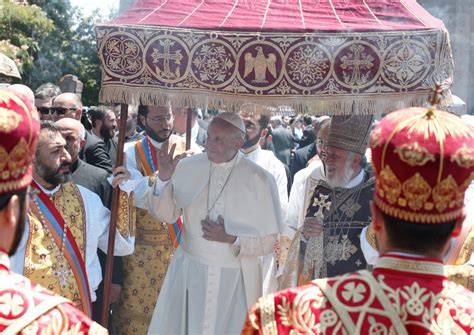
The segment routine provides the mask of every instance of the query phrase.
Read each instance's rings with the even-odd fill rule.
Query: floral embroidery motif
[[[4,108],[0,108],[0,131],[4,133],[9,133],[17,129],[22,119],[22,116],[11,110],[6,109]]]
[[[28,167],[29,163],[27,162],[28,158],[28,146],[24,138],[21,139],[15,146],[9,154],[7,152],[3,147],[0,147],[0,160],[3,160],[0,164],[0,179],[8,179],[12,176],[16,178],[21,174],[25,172]],[[9,169],[5,171],[4,170],[7,164],[9,165]]]
[[[380,182],[382,187],[378,189],[383,190],[383,194],[380,194],[381,196],[386,198],[389,204],[395,204],[401,193],[402,186],[401,183],[388,165],[383,168],[380,174]]]
[[[452,162],[456,162],[459,166],[466,168],[470,168],[474,166],[474,148],[470,147],[467,147],[465,143],[462,148],[458,149],[458,151],[452,156],[451,160]]]
[[[453,207],[456,203],[457,196],[458,190],[458,186],[451,174],[445,179],[437,184],[433,190],[433,197],[435,206],[439,212],[443,212],[447,207]]]
[[[426,201],[429,197],[431,193],[431,187],[418,172],[403,183],[402,187],[404,195],[408,202],[408,205],[412,210],[417,211],[421,209]]]
[[[24,313],[26,306],[27,308],[27,304],[24,300],[23,297],[14,291],[8,291],[1,295],[0,296],[0,314],[4,317],[16,318],[20,315]]]
[[[360,302],[366,297],[367,289],[362,283],[357,284],[354,282],[350,282],[343,286],[344,291],[341,293],[343,297],[347,302],[356,304]]]
[[[434,155],[429,153],[427,149],[421,146],[417,141],[413,143],[407,143],[395,149],[394,152],[398,154],[401,160],[411,166],[422,166],[430,161],[435,162],[435,158]]]

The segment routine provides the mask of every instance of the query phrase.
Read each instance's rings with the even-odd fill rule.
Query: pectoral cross
[[[62,290],[66,289],[67,285],[67,278],[72,274],[70,270],[66,270],[61,264],[61,267],[56,271],[53,274],[59,278],[60,285]]]
[[[317,211],[313,216],[319,219],[323,220],[324,218],[323,211],[324,209],[329,210],[331,203],[331,201],[327,201],[329,197],[329,195],[327,195],[319,194],[319,198],[317,200],[315,197],[313,204],[313,206],[318,206],[318,210]]]

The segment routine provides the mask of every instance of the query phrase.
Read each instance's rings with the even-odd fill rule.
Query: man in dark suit
[[[314,147],[315,135],[313,125],[312,126],[313,121],[311,117],[311,116],[308,115],[303,117],[303,122],[304,120],[305,127],[303,131],[303,135],[299,143],[299,148],[303,148],[309,145],[313,144]]]
[[[80,149],[85,145],[85,136],[86,132],[83,126],[79,121],[67,118],[56,121],[60,128],[61,132],[67,143],[67,149],[71,157],[71,161],[72,181],[77,184],[86,188],[99,195],[104,205],[110,209],[111,205],[112,192],[112,188],[107,179],[109,175],[105,170],[94,166],[85,162],[79,158]],[[110,296],[110,304],[118,300],[123,282],[123,266],[121,257],[114,257],[114,261],[112,281]],[[103,292],[103,280],[96,291],[97,299],[93,304],[93,320],[100,321],[101,315]],[[106,255],[98,248],[98,255],[102,270],[102,276],[104,277],[106,259]],[[109,318],[109,323],[111,322],[111,318]]]
[[[92,107],[89,111],[89,116],[92,124],[92,128],[91,133],[93,134],[104,142],[106,150],[110,158],[111,164],[113,166],[115,166],[117,154],[117,147],[118,143],[115,135],[117,127],[117,123],[116,116],[113,110],[105,106],[100,106],[98,107]]]
[[[297,172],[303,169],[307,166],[309,161],[318,153],[316,145],[317,139],[317,134],[321,128],[328,126],[330,121],[330,118],[326,116],[323,116],[316,119],[314,123],[313,131],[314,135],[314,139],[312,143],[302,148],[296,150],[293,157],[290,168],[291,174],[293,178]]]
[[[281,117],[277,116],[278,117],[272,117],[271,123],[273,128],[272,131],[272,141],[277,158],[288,167],[290,166],[291,158],[291,151],[294,147],[293,138],[292,134],[287,128],[283,127],[283,123]]]

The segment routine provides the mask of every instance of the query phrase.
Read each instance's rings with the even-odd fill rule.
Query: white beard
[[[343,187],[348,184],[348,182],[354,178],[355,171],[352,166],[353,162],[353,159],[349,160],[347,160],[344,169],[342,176],[338,174],[338,175],[330,177],[327,173],[326,178],[326,180],[328,184],[329,184],[331,188],[339,188]]]

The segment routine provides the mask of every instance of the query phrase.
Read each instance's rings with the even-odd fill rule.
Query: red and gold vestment
[[[14,334],[107,334],[107,331],[89,318],[74,306],[72,302],[30,282],[27,278],[10,272],[9,267],[9,260],[7,255],[0,250],[0,333],[5,335]]]
[[[381,257],[371,273],[365,270],[329,279],[316,280],[307,285],[293,288],[260,298],[259,302],[251,309],[241,334],[400,334],[472,334],[474,330],[474,293],[446,279],[441,261],[431,259],[390,254]]]

